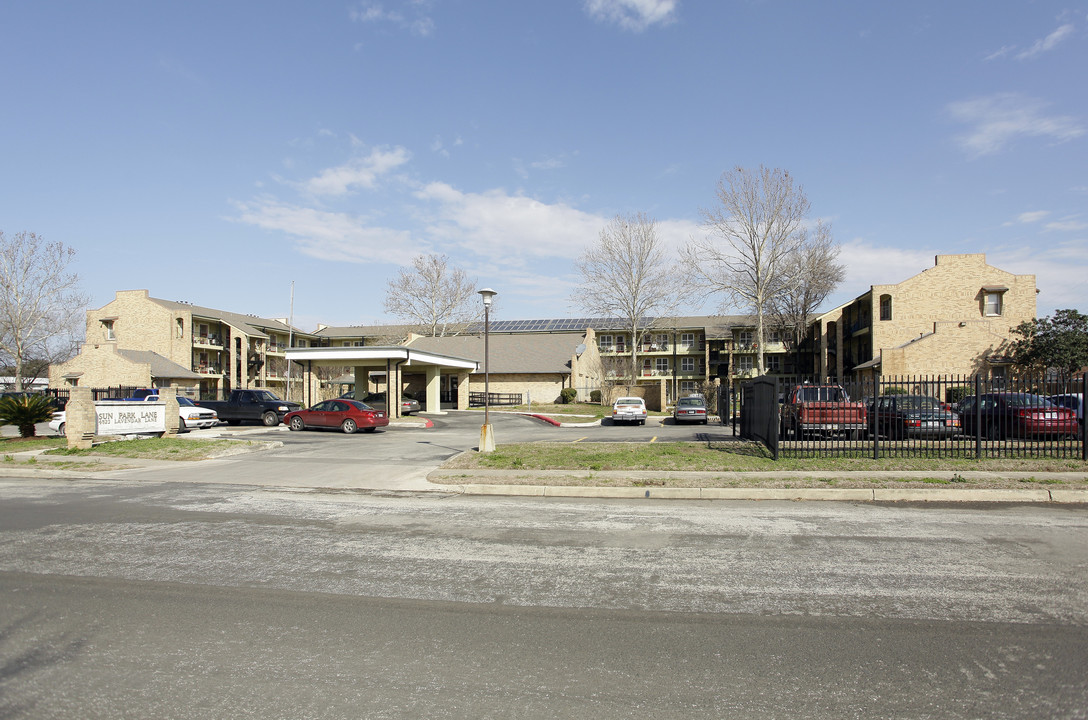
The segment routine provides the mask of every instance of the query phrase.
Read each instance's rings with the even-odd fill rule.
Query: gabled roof
[[[157,298],[147,298],[168,309],[189,312],[198,317],[219,320],[242,330],[247,336],[265,338],[269,337],[263,330],[272,330],[284,334],[313,335],[292,327],[278,319],[263,318],[253,315],[247,315],[179,302],[165,300]]]
[[[202,376],[152,351],[147,351],[119,349],[115,352],[131,362],[150,364],[150,371],[152,379],[200,379]]]
[[[549,333],[489,334],[489,372],[500,374],[567,374],[571,373],[570,360],[584,340],[583,333]],[[463,335],[441,338],[420,337],[415,339],[407,346],[479,361],[481,372],[484,368],[484,337],[476,335]]]

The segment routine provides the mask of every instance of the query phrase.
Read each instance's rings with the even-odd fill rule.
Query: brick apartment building
[[[118,291],[113,302],[87,313],[86,340],[78,357],[50,368],[50,387],[134,385],[176,386],[184,394],[212,397],[235,388],[263,387],[304,403],[336,395],[355,381],[350,368],[322,368],[322,373],[308,372],[297,364],[288,371],[287,348],[402,346],[478,362],[480,371],[455,370],[441,374],[443,407],[467,408],[470,393],[484,391],[482,323],[466,326],[459,334],[438,338],[417,336],[408,325],[321,327],[310,333],[289,326],[286,319],[263,318],[153,298],[144,290]],[[1035,316],[1035,276],[1015,275],[986,264],[985,255],[939,255],[933,267],[895,285],[876,285],[850,302],[813,318],[808,346],[790,347],[773,327],[766,332],[764,358],[769,375],[846,378],[850,376],[1003,372],[1012,327]],[[492,322],[490,328],[490,392],[517,395],[538,402],[553,402],[564,388],[575,388],[582,400],[599,388],[607,399],[613,391],[642,395],[651,408],[662,409],[679,397],[720,385],[732,387],[756,375],[755,319],[753,315],[646,318],[636,349],[630,328],[616,319],[586,318]],[[407,369],[400,377],[404,391],[418,394],[426,380]],[[384,391],[385,372],[368,372],[369,391]],[[632,358],[635,362],[633,386],[628,379]]]

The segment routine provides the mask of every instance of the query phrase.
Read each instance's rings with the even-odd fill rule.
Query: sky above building
[[[936,253],[984,253],[997,268],[1037,276],[1039,315],[1070,306],[1088,312],[1088,2],[922,1],[908,3],[669,0],[405,0],[322,2],[15,2],[0,6],[0,129],[0,231],[31,231],[77,249],[75,268],[95,308],[123,289],[148,289],[152,296],[267,317],[288,317],[300,328],[395,322],[382,308],[388,281],[418,253],[440,253],[498,294],[494,316],[505,320],[590,315],[571,299],[579,280],[575,261],[615,214],[647,213],[673,250],[706,233],[701,212],[714,205],[718,179],[731,168],[784,167],[804,189],[816,218],[831,222],[848,274],[826,309],[884,283],[897,283],[933,265]],[[692,296],[691,314],[742,310]]]

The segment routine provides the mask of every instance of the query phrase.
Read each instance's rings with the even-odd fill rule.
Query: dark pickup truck
[[[217,411],[220,422],[236,425],[244,421],[259,422],[267,426],[275,426],[282,422],[285,415],[289,412],[300,409],[300,404],[281,400],[272,392],[265,390],[233,390],[226,401],[194,401],[195,405]]]

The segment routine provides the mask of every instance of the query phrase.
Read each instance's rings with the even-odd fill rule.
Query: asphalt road
[[[161,482],[146,476],[126,481],[0,481],[0,717],[524,718],[717,717],[756,718],[1084,718],[1088,702],[1088,513],[1082,507],[853,505],[844,503],[581,501],[266,489]]]

